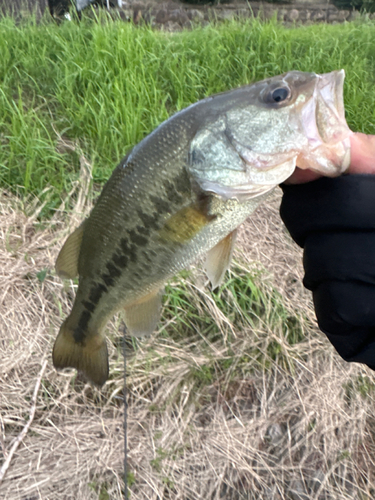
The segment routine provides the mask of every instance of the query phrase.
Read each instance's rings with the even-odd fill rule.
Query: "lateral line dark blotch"
[[[116,266],[117,266],[123,269],[126,268],[128,261],[128,257],[125,255],[121,253],[114,253],[112,256],[112,260]]]
[[[138,208],[137,213],[139,217],[142,221],[145,227],[154,229],[156,230],[160,228],[160,226],[158,223],[159,219],[159,215],[156,211],[153,215],[150,215],[146,213],[139,209]]]
[[[99,301],[102,295],[108,291],[107,287],[103,284],[101,283],[97,283],[95,287],[93,287],[90,291],[89,297],[89,301],[96,305]]]
[[[161,198],[152,195],[151,194],[150,199],[154,205],[157,212],[160,213],[166,213],[170,209],[170,205],[169,201],[166,201]]]
[[[103,274],[101,277],[108,288],[113,286],[115,282],[114,278],[113,278],[108,274]]]
[[[77,327],[74,332],[73,335],[75,342],[83,344],[82,343],[84,342],[86,335],[86,330],[91,317],[91,312],[87,310],[86,310],[81,313],[81,314]]]
[[[121,276],[121,270],[117,267],[116,267],[114,263],[110,261],[110,262],[107,263],[106,266],[108,270],[109,276],[112,278],[116,278]]]
[[[127,238],[122,238],[120,241],[120,245],[121,249],[126,256],[128,256],[131,261],[131,262],[135,263],[137,260],[137,246],[133,244],[131,244]]]
[[[179,194],[175,186],[172,182],[168,181],[167,181],[165,185],[165,188],[167,196],[170,201],[175,204],[180,204],[183,200],[183,195]]]
[[[93,303],[89,301],[83,301],[82,303],[83,305],[88,311],[93,312],[95,309],[96,305]]]
[[[145,246],[148,242],[148,238],[145,237],[136,232],[133,228],[132,230],[129,231],[129,235],[133,243],[139,246]]]

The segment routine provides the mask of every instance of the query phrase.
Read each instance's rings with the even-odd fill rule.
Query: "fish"
[[[218,286],[230,264],[238,228],[275,187],[287,179],[297,167],[314,170],[326,176],[338,176],[348,168],[350,161],[350,130],[346,122],[343,98],[344,70],[322,74],[293,71],[205,98],[178,112],[162,123],[131,150],[113,171],[90,214],[67,239],[56,260],[56,272],[60,277],[72,279],[78,276],[78,287],[71,313],[62,324],[53,348],[53,362],[56,369],[71,367],[81,370],[92,383],[102,387],[109,375],[107,347],[104,331],[108,320],[118,311],[122,310],[128,334],[139,337],[150,335],[159,323],[165,282],[179,272],[205,255],[205,268],[213,289]]]

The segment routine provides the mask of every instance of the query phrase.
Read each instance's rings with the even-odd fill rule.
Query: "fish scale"
[[[159,319],[163,287],[168,278],[206,254],[206,269],[213,286],[218,285],[230,263],[237,227],[248,217],[275,186],[291,175],[298,161],[308,157],[316,169],[337,175],[343,170],[347,155],[347,140],[349,132],[343,113],[342,97],[343,71],[320,76],[313,73],[291,72],[283,75],[204,99],[175,114],[139,143],[119,164],[108,181],[89,217],[68,239],[57,258],[56,268],[61,277],[79,276],[79,285],[71,313],[62,325],[53,350],[53,360],[57,368],[72,366],[84,371],[90,380],[99,385],[103,384],[108,375],[108,358],[104,333],[105,324],[115,311],[122,309],[129,334],[146,335],[152,333]],[[276,89],[278,102],[271,99]],[[286,98],[280,102],[280,94]]]
[[[186,136],[186,120],[182,120],[181,125],[170,127],[163,133],[162,148],[159,141],[155,142],[146,154],[141,151],[135,151],[125,164],[120,164],[96,205],[89,220],[85,223],[85,231],[82,241],[79,264],[81,302],[76,301],[77,306],[73,313],[79,317],[77,327],[73,330],[76,341],[84,342],[90,322],[96,322],[96,316],[105,317],[109,304],[119,300],[119,296],[126,301],[134,300],[139,295],[138,289],[142,288],[142,277],[154,278],[148,285],[148,290],[159,282],[165,266],[172,256],[174,244],[169,249],[163,244],[157,253],[159,257],[153,261],[153,270],[146,249],[152,245],[158,247],[149,229],[142,220],[146,216],[154,218],[154,235],[171,212],[177,211],[191,201],[191,194],[188,177],[184,168],[185,163],[184,152],[181,147],[177,147],[174,155],[168,151],[168,146],[181,140],[181,136]],[[87,266],[87,261],[83,256],[96,245],[95,267]],[[155,191],[153,187],[157,181],[156,171],[174,196],[168,196],[167,189]],[[144,196],[145,203],[142,210],[131,203],[134,196]],[[102,231],[102,248],[97,245],[97,231]],[[169,163],[171,158],[177,175],[172,177]],[[103,231],[103,224],[108,219],[107,231]],[[109,247],[115,251],[109,255],[105,250]],[[157,167],[159,163],[165,167],[162,172]],[[111,229],[117,225],[119,230],[115,232]],[[121,258],[124,265],[119,265]],[[95,301],[89,299],[94,296]]]

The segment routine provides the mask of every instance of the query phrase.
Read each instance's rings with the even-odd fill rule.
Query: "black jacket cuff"
[[[313,232],[333,232],[338,231],[375,230],[375,175],[346,175],[336,178],[322,178],[305,184],[295,185],[281,185],[284,194],[280,209],[280,215],[291,235],[300,247],[304,247],[306,237]]]

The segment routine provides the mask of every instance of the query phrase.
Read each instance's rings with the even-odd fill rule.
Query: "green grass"
[[[371,22],[351,23],[340,25],[320,25],[287,29],[273,22],[234,22],[171,34],[104,18],[98,23],[85,17],[80,24],[66,22],[59,26],[45,18],[39,25],[32,18],[17,25],[9,18],[0,18],[0,185],[25,194],[32,193],[49,199],[45,213],[58,205],[79,174],[79,155],[81,151],[93,165],[94,182],[103,184],[117,163],[130,148],[174,112],[208,95],[293,69],[320,72],[341,68],[346,69],[345,99],[348,122],[352,129],[375,134],[375,24]],[[57,135],[76,144],[76,151],[61,147]],[[40,194],[50,185],[49,193]]]

